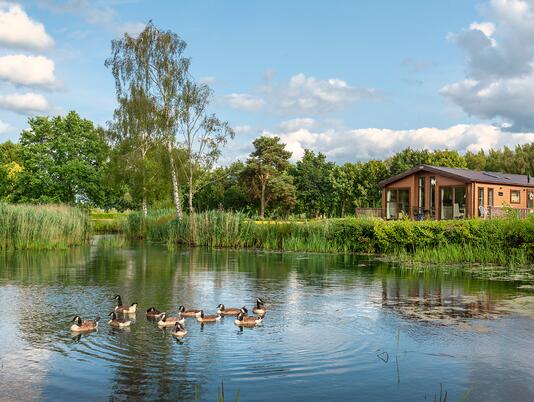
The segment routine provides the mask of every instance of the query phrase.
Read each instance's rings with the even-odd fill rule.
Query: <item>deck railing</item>
[[[356,208],[355,211],[355,216],[358,217],[366,217],[383,218],[383,213],[382,208]]]
[[[487,207],[487,216],[489,219],[496,218],[501,218],[509,216],[512,214],[516,216],[520,219],[525,219],[534,214],[534,209],[524,208],[514,208],[492,207]]]

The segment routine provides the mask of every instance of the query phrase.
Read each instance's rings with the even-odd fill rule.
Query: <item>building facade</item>
[[[461,219],[487,216],[489,212],[504,207],[509,207],[534,212],[534,178],[526,175],[507,174],[503,173],[474,171],[465,169],[420,165],[410,170],[381,182],[383,216],[387,219],[396,219],[405,216],[415,219],[433,219],[437,220],[454,219]]]

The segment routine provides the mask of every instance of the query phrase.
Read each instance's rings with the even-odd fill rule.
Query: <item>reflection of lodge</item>
[[[382,294],[382,306],[393,310],[406,318],[424,321],[460,321],[473,318],[482,319],[488,319],[495,318],[498,314],[495,308],[495,302],[489,298],[488,293],[482,292],[471,295],[465,294],[463,287],[455,287],[455,283],[428,283],[417,281],[400,281],[393,278],[383,279]]]

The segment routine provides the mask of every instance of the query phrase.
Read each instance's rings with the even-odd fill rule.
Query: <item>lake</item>
[[[522,273],[480,269],[410,269],[364,256],[176,248],[140,243],[112,249],[97,236],[90,246],[63,251],[23,252],[0,256],[0,360],[1,365],[0,400],[196,400],[215,401],[223,383],[226,401],[292,400],[435,401],[447,394],[447,401],[534,401],[534,358],[533,279]],[[260,327],[239,329],[231,316],[203,327],[192,318],[185,319],[188,335],[180,342],[145,318],[144,311],[151,306],[174,313],[181,304],[213,313],[220,302],[230,307],[252,306],[257,296],[265,300],[268,311]],[[120,294],[125,303],[139,302],[139,309],[129,330],[111,329],[106,316],[115,307],[114,294]],[[98,331],[77,337],[70,330],[71,321],[76,313],[87,319],[102,316]]]

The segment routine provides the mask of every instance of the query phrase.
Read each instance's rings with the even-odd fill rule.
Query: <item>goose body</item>
[[[150,308],[146,310],[146,316],[151,318],[155,318],[160,316],[160,315],[164,313],[160,311],[154,307],[150,307]]]
[[[112,317],[111,318],[108,322],[109,325],[113,327],[120,328],[129,327],[131,323],[131,321],[123,318],[117,318],[116,312],[112,312],[108,315]]]
[[[173,317],[167,316],[166,313],[162,313],[160,318],[157,324],[161,327],[168,327],[175,326],[178,322],[178,324],[182,324],[185,322],[185,318]]]
[[[199,316],[197,316],[197,320],[202,323],[210,323],[215,322],[221,319],[221,317],[219,314],[213,315],[204,315],[204,313],[202,309]]]
[[[261,323],[263,319],[263,317],[259,316],[246,316],[242,313],[239,313],[234,323],[239,326],[255,326]]]
[[[171,333],[172,333],[173,336],[178,337],[180,338],[185,336],[187,333],[187,331],[183,325],[178,322],[177,322],[174,327],[174,328]]]
[[[117,300],[117,305],[114,309],[116,313],[131,314],[136,313],[136,311],[138,303],[133,303],[129,306],[123,304],[120,295],[117,295],[113,298]]]
[[[179,315],[183,317],[197,317],[200,315],[201,311],[201,310],[196,309],[192,309],[186,310],[184,306],[182,304],[179,308]]]
[[[264,305],[264,303],[262,299],[261,298],[257,298],[256,302],[256,306],[254,307],[252,311],[256,314],[259,315],[264,315],[266,312],[267,311]]]
[[[84,332],[93,331],[97,329],[98,327],[98,323],[101,317],[97,317],[93,320],[82,320],[80,316],[76,315],[71,322],[75,323],[70,327],[71,331],[76,332]]]
[[[247,307],[237,308],[228,308],[223,305],[225,304],[219,304],[217,307],[217,312],[219,315],[226,316],[236,316],[240,313],[242,312],[246,315],[249,311],[245,308]]]

